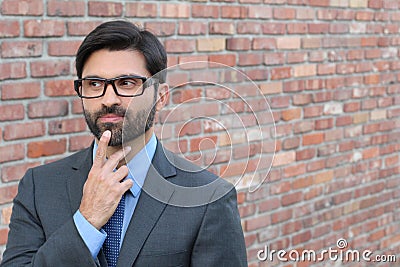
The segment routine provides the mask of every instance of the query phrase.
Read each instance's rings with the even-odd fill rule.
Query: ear
[[[167,105],[169,98],[169,88],[168,84],[164,83],[158,85],[158,93],[156,106],[156,110],[159,111],[166,105]]]

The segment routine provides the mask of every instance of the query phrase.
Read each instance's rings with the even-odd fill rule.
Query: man
[[[9,236],[1,267],[12,266],[38,266],[42,267],[87,266],[246,266],[246,253],[236,200],[236,191],[231,185],[206,171],[199,170],[184,160],[163,149],[154,134],[153,126],[154,114],[166,104],[168,97],[168,86],[165,82],[166,54],[164,48],[155,36],[125,21],[115,21],[102,24],[87,36],[78,50],[76,61],[77,79],[74,88],[82,99],[85,119],[96,140],[91,147],[59,161],[28,170],[20,182],[18,194],[15,199],[11,219]],[[193,198],[188,197],[187,192],[193,193]]]

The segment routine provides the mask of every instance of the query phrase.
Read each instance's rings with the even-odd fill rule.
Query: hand
[[[83,195],[79,209],[82,215],[95,227],[99,230],[109,219],[114,213],[123,194],[132,187],[133,181],[129,179],[122,181],[128,174],[128,169],[126,165],[121,166],[117,171],[113,172],[113,171],[124,156],[124,152],[122,149],[112,154],[106,161],[106,153],[108,144],[111,137],[111,131],[105,131],[99,141],[93,164],[83,188]],[[130,147],[125,148],[125,152],[129,154]]]

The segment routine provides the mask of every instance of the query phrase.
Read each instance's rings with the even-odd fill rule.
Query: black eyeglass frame
[[[104,96],[106,91],[109,84],[111,84],[114,91],[117,96],[124,97],[135,97],[139,96],[143,94],[145,89],[146,88],[152,85],[153,84],[146,84],[146,82],[153,78],[151,77],[146,77],[134,75],[127,75],[125,76],[121,76],[109,79],[104,78],[90,77],[74,80],[74,89],[77,93],[80,98],[92,99],[97,98]],[[142,86],[141,84],[142,89],[141,92],[133,95],[128,95],[120,94],[117,89],[115,85],[115,81],[119,80],[124,78],[129,79],[129,78],[134,79],[138,79],[142,80]],[[85,81],[83,80],[99,81],[104,82],[104,86],[102,94],[97,96],[83,96],[80,91],[80,89],[82,86],[82,81]]]

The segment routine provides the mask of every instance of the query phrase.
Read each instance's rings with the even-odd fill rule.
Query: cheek
[[[93,111],[100,110],[98,109],[102,106],[97,102],[99,101],[95,101],[90,99],[83,99],[82,102],[83,109],[87,111]]]

